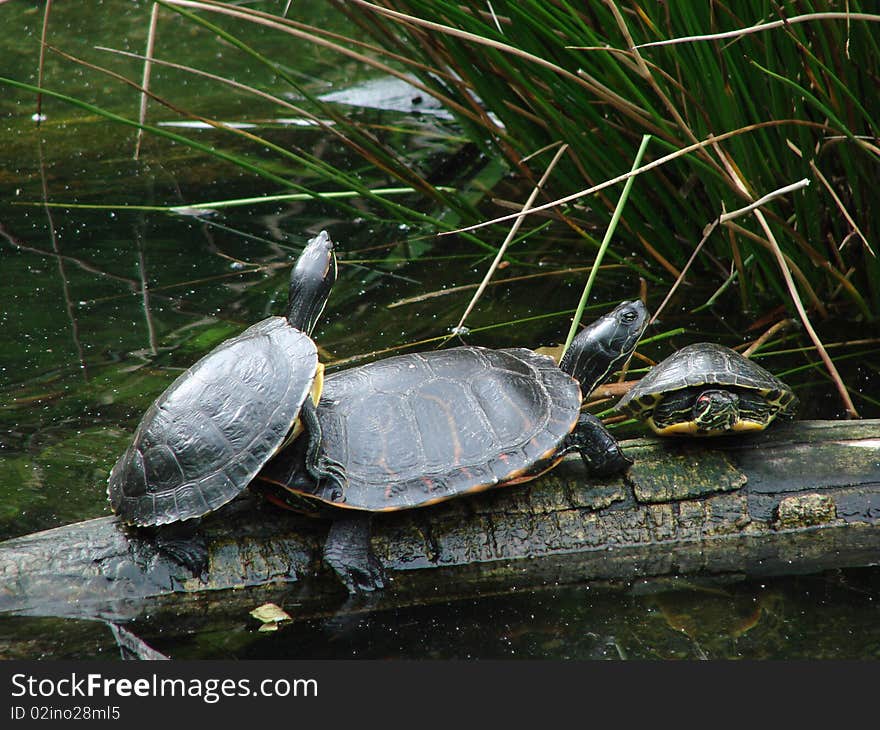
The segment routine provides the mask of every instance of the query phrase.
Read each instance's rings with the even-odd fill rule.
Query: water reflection
[[[174,618],[172,610],[126,625],[123,630],[131,635],[127,643],[177,659],[197,658],[370,659],[559,659],[567,660],[860,659],[880,659],[880,630],[876,625],[876,605],[880,597],[880,579],[873,569],[855,569],[812,576],[779,578],[770,583],[749,581],[727,585],[676,587],[653,585],[550,588],[390,611],[358,612],[342,603],[340,613],[311,618],[297,617],[297,604],[285,602],[283,592],[274,597],[294,619],[272,632],[262,632],[243,600],[224,612],[222,600],[212,604],[212,610],[201,617]],[[44,656],[70,658],[119,658],[120,651],[112,628],[103,622],[20,618],[0,618],[0,658]],[[250,606],[256,606],[261,597],[253,596]]]

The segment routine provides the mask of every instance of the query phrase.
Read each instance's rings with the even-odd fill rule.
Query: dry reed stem
[[[834,364],[813,327],[799,294],[785,257],[768,223],[761,210],[753,204],[743,208],[740,212],[753,212],[765,234],[772,253],[776,259],[792,301],[806,330],[814,344],[840,395],[848,414],[853,418],[859,418],[858,413]],[[731,179],[747,195],[747,189],[735,165],[722,154],[721,159],[728,169]]]
[[[576,74],[543,58],[513,46],[472,33],[380,6],[376,5],[365,0],[349,0],[350,3],[384,16],[406,23],[449,35],[458,39],[479,44],[517,57],[553,71],[561,76],[570,80],[582,87],[591,88],[590,84]],[[176,3],[182,0],[171,0]]]
[[[468,232],[484,227],[505,222],[517,218],[543,211],[572,202],[664,165],[687,154],[733,137],[767,127],[789,124],[818,127],[823,127],[824,125],[793,119],[788,120],[774,120],[756,123],[717,135],[711,135],[707,138],[696,143],[686,146],[646,164],[586,189],[582,190],[533,208],[528,211],[509,214],[450,231],[445,231],[438,234],[442,236]],[[742,190],[737,187],[737,192],[742,194]],[[751,200],[750,196],[745,196],[746,200]]]
[[[865,246],[872,256],[877,256],[870,244],[858,225],[848,211],[844,204],[825,177],[818,168],[813,160],[809,160],[810,169],[823,185],[834,201],[841,213],[853,229],[854,233],[860,238]],[[845,238],[837,250],[841,250],[846,240]]]
[[[328,131],[332,133],[332,124],[325,121],[304,109],[295,105],[283,98],[247,84],[200,69],[182,64],[153,57],[150,61],[152,65],[158,65],[182,71],[217,82],[264,99],[296,113]],[[148,58],[144,55],[104,46],[95,46],[95,49],[127,57],[143,60]]]
[[[634,40],[625,21],[623,16],[614,0],[606,0],[606,4],[610,9],[621,32],[629,48],[632,52],[636,65],[638,75],[647,82],[667,110],[673,117],[677,125],[691,142],[696,142],[698,139],[676,107],[671,101],[656,81],[651,71],[634,44]]]
[[[825,318],[828,314],[826,306],[818,296],[801,269],[797,265],[792,258],[783,252],[783,257],[787,266],[804,290],[813,308],[819,313],[820,317]],[[771,242],[754,232],[741,226],[735,222],[727,221],[723,225],[739,235],[760,245],[769,251],[773,251]]]
[[[47,0],[44,10],[38,64],[38,74],[37,87],[42,88],[43,84],[45,57],[45,53],[48,30],[49,19],[52,6],[52,0]],[[42,119],[42,93],[38,92],[36,100],[36,111],[34,117],[38,127]]]
[[[789,318],[778,321],[768,328],[745,349],[742,352],[743,356],[748,357],[762,346],[763,344],[777,333],[793,324],[793,320]]]
[[[460,332],[466,319],[472,311],[498,267],[507,249],[524,221],[524,217],[520,217],[515,220],[473,297],[467,306],[458,323],[453,329],[453,334]],[[545,185],[552,171],[568,148],[568,144],[562,144],[556,152],[553,158],[522,208],[522,212],[528,211],[532,206],[534,201]]]
[[[814,328],[804,306],[794,281],[791,270],[781,249],[761,209],[753,204],[741,210],[753,212],[765,234],[770,245],[770,249],[777,262],[792,301],[807,332],[814,344],[840,395],[849,416],[855,419],[859,416],[839,373]],[[748,192],[744,181],[738,171],[738,166],[718,149],[719,155],[729,174],[732,182],[739,187],[744,194],[748,197]]]
[[[418,303],[428,300],[472,290],[477,288],[480,284],[467,284],[458,286],[426,292],[422,294],[397,300],[386,305],[387,309]],[[527,280],[531,280],[551,276],[560,276],[588,272],[591,267],[584,266],[517,276],[489,282],[488,286],[504,285]],[[601,266],[605,269],[622,266],[618,264]]]
[[[723,224],[735,218],[743,215],[753,210],[762,206],[773,199],[794,191],[807,187],[810,183],[809,179],[805,178],[796,182],[773,191],[765,195],[744,207],[721,215],[716,223]]]
[[[815,346],[839,393],[849,416],[854,419],[860,417],[839,374],[833,362],[813,327],[799,296],[790,271],[786,265],[778,244],[766,220],[761,211],[756,209],[754,213],[766,235],[772,244],[774,253],[797,311],[803,324]]]
[[[141,94],[138,121],[141,126],[145,124],[149,99],[148,91],[150,87],[151,72],[155,46],[159,5],[155,2],[152,6],[146,47],[141,87],[145,90]],[[143,126],[137,129],[135,148],[133,158],[138,161],[144,132]]]
[[[830,12],[814,13],[794,16],[775,21],[757,24],[746,28],[718,33],[683,37],[639,44],[636,48],[642,48],[673,45],[677,44],[703,41],[722,40],[741,37],[747,35],[805,22],[823,20],[836,20],[845,19],[848,23],[853,20],[858,20],[870,22],[880,22],[880,15],[864,13],[847,12]]]
[[[720,224],[728,222],[737,217],[744,215],[774,199],[789,192],[800,189],[809,184],[809,180],[803,179],[795,183],[778,189],[769,193],[753,203],[740,209],[722,214],[704,228],[702,237],[675,281],[660,304],[656,309],[650,321],[652,323],[657,319],[683,280],[688,270],[696,258],[699,252],[710,236]],[[758,345],[754,345],[752,349],[760,345],[761,339]]]
[[[682,283],[687,272],[711,234],[718,225],[719,221],[716,219],[706,226],[704,229],[702,238],[694,249],[691,255],[659,306],[655,310],[648,324],[653,324],[659,317],[661,313],[681,283]]]

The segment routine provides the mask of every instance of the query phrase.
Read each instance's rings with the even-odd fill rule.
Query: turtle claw
[[[368,594],[384,589],[387,584],[387,577],[383,567],[375,557],[370,555],[366,564],[356,566],[352,565],[342,566],[332,565],[339,578],[345,586],[350,594]]]
[[[339,462],[334,459],[325,456],[321,460],[319,466],[319,470],[324,478],[328,478],[333,480],[344,486],[347,481],[345,467]]]
[[[344,466],[339,462],[329,457],[324,456],[320,459],[314,476],[322,486],[322,490],[326,492],[330,501],[337,502],[343,502],[347,483],[347,478]]]

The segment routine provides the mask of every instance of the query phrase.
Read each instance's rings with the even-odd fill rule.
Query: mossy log
[[[469,496],[427,508],[376,516],[373,521],[373,548],[386,567],[392,584],[377,600],[383,605],[397,605],[560,583],[681,577],[780,575],[880,563],[880,420],[795,422],[746,438],[700,440],[636,439],[622,443],[634,464],[626,476],[598,481],[587,479],[579,458],[568,459],[544,477],[529,483]],[[298,604],[316,611],[338,601],[342,587],[319,559],[328,523],[282,511],[249,493],[202,521],[211,554],[208,575],[197,579],[111,517],[103,517],[0,542],[0,613],[130,619],[169,599],[180,613],[203,605],[224,590],[258,585],[294,591]]]

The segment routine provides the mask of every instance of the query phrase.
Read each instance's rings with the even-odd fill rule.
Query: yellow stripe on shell
[[[315,406],[318,405],[323,389],[324,377],[324,364],[319,362],[317,365],[316,371],[310,392],[310,396]],[[304,428],[302,424],[301,418],[297,417],[292,429],[288,436],[279,449],[279,451],[290,444],[303,432]]]

